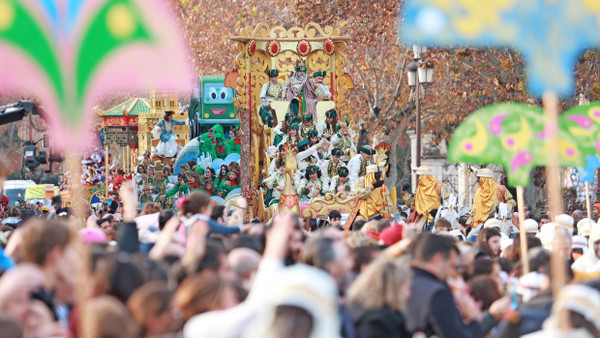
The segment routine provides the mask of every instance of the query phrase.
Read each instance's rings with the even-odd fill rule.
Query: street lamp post
[[[414,59],[408,66],[408,71],[407,75],[408,79],[408,85],[415,90],[416,114],[416,151],[415,155],[416,159],[416,165],[418,168],[421,164],[421,124],[420,89],[421,85],[425,85],[432,82],[433,72],[433,66],[428,63],[423,54],[426,52],[427,48],[426,46],[413,45]]]

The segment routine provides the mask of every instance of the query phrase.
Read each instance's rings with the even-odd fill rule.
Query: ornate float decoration
[[[276,69],[280,72],[279,81],[284,82],[293,70],[295,62],[300,58],[306,60],[309,75],[317,71],[327,71],[327,75],[324,79],[332,94],[332,102],[327,102],[343,115],[347,92],[354,87],[351,77],[344,70],[348,62],[345,52],[347,42],[352,37],[340,33],[339,29],[329,26],[322,27],[315,23],[310,23],[303,27],[292,27],[288,29],[281,26],[271,27],[265,23],[261,23],[254,27],[246,27],[236,35],[230,36],[230,40],[237,42],[236,70],[228,75],[225,82],[233,86],[238,96],[233,100],[240,120],[242,145],[241,154],[241,186],[244,197],[250,197],[248,191],[257,191],[262,169],[265,178],[269,162],[266,152],[268,136],[263,132],[266,130],[258,114],[260,102],[259,96],[262,85],[268,81],[266,70]],[[254,199],[249,201],[255,211],[252,215],[257,215],[258,194],[254,194]],[[285,113],[287,106],[277,111],[278,116]],[[254,43],[256,48],[251,48]]]

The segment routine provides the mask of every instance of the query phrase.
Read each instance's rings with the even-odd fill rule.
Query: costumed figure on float
[[[170,158],[175,157],[179,150],[179,146],[177,143],[177,136],[173,130],[174,126],[179,125],[183,125],[186,123],[182,121],[172,120],[175,113],[174,111],[165,111],[164,117],[155,127],[152,133],[154,138],[159,138],[160,140],[156,148],[156,152],[165,154],[165,156]]]
[[[278,82],[278,77],[279,73],[277,69],[266,71],[270,80],[261,87],[260,98],[261,104],[259,114],[262,120],[263,124],[271,128],[277,125],[277,117],[274,108],[270,107],[272,102],[282,100],[284,93],[282,84]]]
[[[300,114],[308,113],[313,116],[313,120],[317,120],[316,111],[316,104],[318,100],[318,97],[315,91],[316,85],[311,77],[307,73],[306,61],[302,59],[296,60],[295,71],[290,73],[284,86],[285,100],[290,102],[290,112],[296,116]]]
[[[467,223],[472,229],[478,233],[478,227],[486,222],[491,215],[495,213],[500,203],[505,203],[509,209],[506,214],[511,215],[517,204],[512,195],[504,185],[501,185],[495,182],[492,177],[492,172],[486,168],[476,170],[479,187],[475,194],[471,216]],[[510,229],[502,229],[500,230],[508,235],[511,233]]]
[[[439,208],[442,200],[448,199],[449,195],[449,191],[446,185],[432,176],[433,174],[431,168],[427,166],[422,166],[412,170],[419,176],[417,190],[415,194],[415,208],[407,220],[407,222],[416,223],[425,231],[430,231],[434,224],[434,218],[431,212]]]

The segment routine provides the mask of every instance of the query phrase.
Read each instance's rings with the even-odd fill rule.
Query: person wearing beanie
[[[366,167],[372,164],[372,158],[377,152],[370,146],[366,145],[361,147],[359,154],[355,156],[348,162],[347,167],[349,171],[350,180],[352,184],[355,184],[359,179],[364,177],[367,174]]]
[[[381,231],[379,235],[379,244],[381,244],[389,246],[393,245],[402,240],[403,230],[403,226],[398,224],[394,224]]]
[[[596,221],[600,215],[600,203],[596,203],[593,205],[592,212],[592,216],[594,216]]]

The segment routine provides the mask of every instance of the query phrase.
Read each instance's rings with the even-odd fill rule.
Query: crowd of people
[[[21,208],[13,208],[4,216],[0,240],[0,332],[3,337],[395,337],[479,337],[552,336],[562,326],[569,337],[598,337],[600,333],[600,232],[595,221],[585,218],[575,221],[579,214],[575,208],[562,215],[543,214],[544,219],[528,218],[523,225],[513,222],[518,231],[526,231],[529,271],[523,271],[520,238],[505,230],[493,212],[481,223],[472,214],[460,218],[455,226],[449,219],[437,218],[429,230],[431,213],[421,215],[425,223],[408,221],[418,217],[403,204],[397,218],[386,218],[382,214],[355,220],[347,232],[342,230],[341,212],[333,210],[324,225],[309,229],[298,215],[278,214],[266,223],[245,221],[247,202],[240,198],[230,214],[223,206],[214,206],[204,191],[184,192],[177,201],[177,212],[148,201],[142,209],[136,196],[140,181],[124,179],[118,194],[99,211],[82,202],[63,209],[58,199],[49,210],[27,212]],[[551,256],[555,253],[565,265],[567,285],[554,294]],[[486,203],[485,190],[478,194],[483,206],[511,201],[501,188],[495,187],[494,203]],[[402,196],[414,204],[414,210],[424,210],[426,190],[418,189],[413,196]],[[486,171],[479,172],[480,189],[493,187]],[[478,229],[470,241],[468,228]],[[423,174],[424,184],[434,182]]]
[[[193,192],[203,192],[210,196],[217,196],[225,198],[232,190],[239,188],[240,167],[238,162],[232,162],[228,165],[222,164],[217,171],[209,166],[203,168],[194,161],[190,161],[182,164],[175,183],[169,183],[168,178],[172,172],[170,165],[165,161],[164,156],[155,160],[151,159],[149,152],[146,152],[132,175],[132,179],[135,183],[139,201],[142,207],[148,202],[160,204],[162,208],[174,208],[176,199],[188,195]]]
[[[284,86],[277,82],[277,71],[269,71],[270,81],[262,87],[260,116],[275,132],[271,164],[261,184],[266,190],[265,207],[274,207],[273,217],[266,222],[246,220],[248,204],[242,197],[229,209],[212,203],[211,196],[226,196],[239,186],[240,164],[222,165],[218,171],[198,166],[194,161],[182,164],[175,184],[166,180],[174,172],[164,154],[145,153],[131,174],[114,167],[109,170],[110,197],[99,209],[78,201],[65,208],[59,197],[49,207],[31,203],[3,209],[0,236],[0,336],[5,337],[310,337],[551,337],[561,330],[569,337],[600,337],[600,226],[600,203],[595,204],[591,219],[577,205],[568,206],[566,214],[536,213],[524,205],[525,221],[520,223],[516,202],[508,188],[495,182],[489,168],[475,170],[479,186],[471,210],[461,215],[441,202],[449,199],[449,191],[428,167],[415,168],[419,183],[414,194],[403,187],[398,205],[393,205],[385,183],[385,148],[362,146],[357,150],[348,134],[347,123],[338,121],[336,110],[327,110],[325,120],[315,124],[314,100],[327,98],[328,88],[322,83],[323,71],[308,76],[301,61]],[[315,222],[277,208],[282,194],[296,194],[301,205],[332,192],[357,197],[352,216],[333,209],[325,221]],[[293,101],[284,121],[275,124],[270,101],[285,98]],[[0,159],[0,176],[7,176],[7,165]],[[567,282],[560,290],[554,289],[561,278]]]

